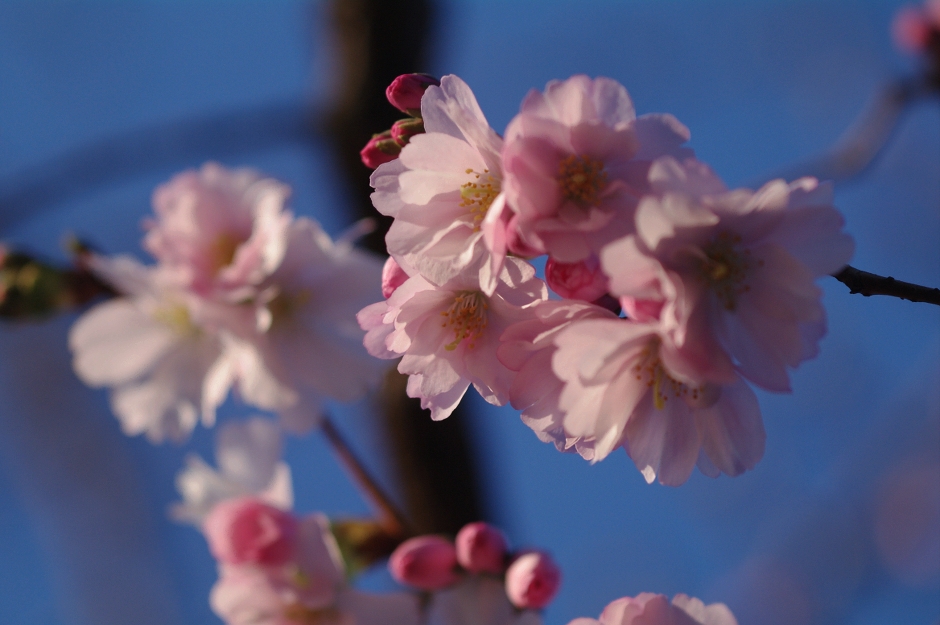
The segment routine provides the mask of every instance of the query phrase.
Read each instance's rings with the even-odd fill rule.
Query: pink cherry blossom
[[[507,595],[511,603],[519,609],[541,609],[545,607],[553,600],[559,589],[561,581],[561,572],[559,568],[547,553],[538,551],[530,551],[517,556],[507,569],[505,581]]]
[[[676,595],[670,603],[666,596],[649,593],[643,593],[634,598],[624,597],[609,604],[602,613],[599,619],[581,618],[571,621],[568,625],[737,625],[737,621],[726,605],[718,603],[707,605],[697,599],[681,594]]]
[[[215,506],[204,521],[204,531],[212,553],[219,561],[228,564],[239,564],[250,563],[275,566],[284,564],[294,556],[297,527],[297,522],[292,515],[278,508],[269,505],[254,497],[245,497],[223,501]]]
[[[348,240],[334,241],[312,220],[300,218],[291,223],[287,238],[287,246],[281,265],[259,285],[259,293],[252,303],[242,306],[241,315],[249,317],[225,338],[226,357],[211,371],[207,383],[211,399],[223,397],[234,384],[244,401],[259,408],[278,411],[286,428],[296,432],[306,431],[317,424],[324,400],[350,401],[360,398],[377,383],[386,366],[367,355],[362,345],[363,334],[355,322],[355,313],[381,294],[381,261],[354,248]]]
[[[73,366],[79,378],[92,387],[110,387],[112,409],[120,421],[124,432],[130,435],[145,434],[155,443],[168,439],[179,441],[188,436],[200,419],[207,425],[214,423],[214,405],[208,401],[205,386],[209,370],[225,359],[218,333],[218,311],[208,302],[179,287],[174,276],[163,268],[147,268],[128,257],[95,257],[89,262],[97,274],[123,294],[119,297],[96,305],[79,318],[70,330],[69,345],[73,355]]]
[[[235,299],[245,296],[245,290],[255,286],[279,265],[284,254],[286,229],[292,216],[284,207],[291,191],[286,185],[248,169],[229,170],[213,163],[207,163],[200,170],[183,172],[155,190],[153,202],[156,219],[147,222],[148,231],[143,244],[162,265],[177,274],[181,283],[204,295],[220,291]]]
[[[648,482],[658,479],[662,484],[679,485],[686,480],[697,463],[702,472],[713,477],[722,472],[733,476],[753,467],[763,454],[765,435],[756,396],[739,377],[727,385],[691,382],[674,374],[670,364],[676,358],[654,324],[644,324],[616,319],[584,319],[568,324],[553,339],[557,349],[552,355],[552,372],[565,383],[558,398],[558,410],[562,411],[561,428],[566,439],[581,439],[581,444],[592,448],[590,456],[594,462],[601,460],[617,447],[623,445]]]
[[[655,163],[649,174],[656,193],[643,197],[636,214],[637,233],[609,245],[601,254],[604,270],[611,278],[611,292],[620,298],[625,311],[645,311],[644,317],[658,314],[670,347],[682,356],[671,361],[672,371],[686,377],[723,384],[732,384],[735,370],[754,383],[773,391],[789,391],[788,369],[818,354],[818,342],[825,332],[825,315],[815,278],[839,271],[851,258],[854,241],[842,231],[843,219],[832,205],[832,188],[807,177],[789,184],[777,179],[755,192],[744,189],[728,191],[700,163],[663,158]]]
[[[423,408],[430,409],[432,418],[438,420],[449,416],[471,383],[490,404],[503,405],[507,400],[513,373],[498,361],[496,353],[502,331],[526,315],[523,309],[547,298],[547,290],[529,264],[515,258],[508,258],[492,296],[485,295],[473,277],[460,275],[439,288],[420,276],[412,277],[398,288],[388,300],[364,308],[358,315],[359,324],[367,332],[364,343],[369,352],[379,358],[402,358],[397,370],[410,376],[407,387],[408,396],[421,398]]]
[[[688,130],[670,115],[655,115],[636,119],[633,103],[623,86],[608,78],[591,79],[577,74],[565,81],[550,81],[543,94],[532,90],[523,102],[520,112],[508,126],[503,154],[507,203],[518,216],[513,225],[516,235],[534,249],[567,263],[576,262],[601,249],[604,243],[630,232],[638,194],[645,189],[646,172],[651,159],[666,154],[686,155],[691,151],[679,147],[689,138]]]
[[[391,555],[388,565],[392,577],[400,583],[426,591],[438,590],[455,584],[459,579],[456,571],[457,563],[456,551],[453,543],[440,536],[426,535],[412,538],[399,545]]]
[[[389,253],[401,263],[410,264],[430,283],[441,286],[463,272],[472,272],[486,294],[492,294],[506,249],[489,250],[484,240],[484,225],[489,214],[491,222],[500,214],[505,200],[502,194],[501,138],[489,126],[468,86],[456,76],[444,76],[439,86],[429,86],[421,101],[422,116],[426,132],[411,138],[396,161],[379,166],[372,176],[373,202],[378,212],[395,218],[386,238]]]

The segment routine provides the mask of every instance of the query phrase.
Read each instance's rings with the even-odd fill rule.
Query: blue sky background
[[[695,476],[680,489],[647,485],[624,453],[593,466],[539,442],[511,410],[474,402],[473,426],[495,512],[514,544],[549,548],[564,568],[564,587],[545,617],[548,625],[563,625],[576,616],[596,616],[611,599],[644,591],[690,594],[730,604],[743,625],[935,623],[940,615],[940,316],[937,307],[853,296],[832,279],[822,281],[831,326],[820,357],[795,372],[793,395],[759,394],[768,433],[767,455],[754,471],[736,479]],[[443,2],[433,72],[458,74],[470,84],[495,129],[502,131],[528,90],[575,73],[612,76],[628,87],[638,112],[672,112],[692,130],[692,147],[733,187],[825,149],[840,136],[879,85],[916,67],[891,47],[888,23],[900,3],[886,0],[703,0],[541,1],[454,0]],[[120,434],[103,392],[86,389],[71,374],[65,339],[71,319],[0,329],[0,623],[78,625],[191,625],[217,623],[206,602],[216,572],[199,533],[166,520],[166,507],[176,498],[172,478],[191,450],[211,458],[211,432],[199,431],[186,447],[152,445]],[[275,1],[117,2],[0,1],[0,189],[8,189],[27,168],[100,137],[152,124],[286,100],[323,100],[330,93],[331,55],[321,3]],[[867,175],[837,187],[837,201],[857,242],[856,267],[925,284],[940,285],[940,109],[935,98],[910,108],[884,156]],[[199,160],[143,173],[62,203],[0,232],[0,238],[56,257],[63,231],[77,231],[111,252],[137,252],[152,187]],[[294,185],[294,210],[317,218],[335,235],[349,223],[330,163],[319,150],[283,147],[221,161],[261,169]],[[316,435],[288,443],[300,512],[361,513],[366,510]],[[364,405],[337,410],[363,453],[375,458],[381,446]],[[388,587],[382,571],[363,580],[369,587]],[[251,414],[245,407],[229,406],[230,418]]]

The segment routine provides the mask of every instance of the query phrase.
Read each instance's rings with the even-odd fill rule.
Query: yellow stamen
[[[706,259],[702,260],[700,272],[701,278],[715,293],[722,306],[727,310],[732,312],[736,310],[738,297],[751,289],[746,283],[752,264],[750,250],[740,248],[741,236],[728,232],[723,232],[702,248]],[[761,265],[762,261],[757,260],[757,266]]]
[[[199,330],[192,320],[188,310],[185,305],[178,303],[174,303],[156,309],[152,314],[153,318],[169,327],[174,331],[183,336],[188,336],[198,334]]]
[[[461,291],[456,293],[454,301],[448,310],[440,313],[444,319],[440,327],[453,327],[456,340],[444,346],[447,351],[453,351],[464,341],[469,339],[468,349],[473,349],[476,341],[480,336],[487,326],[487,317],[488,303],[485,296],[480,291]]]
[[[599,196],[607,186],[608,179],[607,174],[604,170],[604,163],[584,156],[570,155],[559,163],[557,178],[563,197],[583,207],[596,205]]]

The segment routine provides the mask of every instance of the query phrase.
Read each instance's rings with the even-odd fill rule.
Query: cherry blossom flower
[[[162,268],[147,268],[129,257],[95,257],[89,261],[96,272],[123,295],[96,305],[79,318],[70,330],[69,341],[75,372],[84,383],[94,387],[110,387],[111,405],[127,435],[146,434],[154,443],[169,439],[179,441],[187,437],[200,419],[208,426],[214,423],[214,406],[206,397],[205,385],[209,370],[226,359],[217,332],[218,310],[202,299],[178,287],[174,277]]]
[[[516,234],[531,247],[564,263],[580,261],[612,239],[630,233],[638,194],[643,191],[650,160],[664,154],[689,155],[692,151],[679,147],[689,139],[689,131],[670,115],[653,115],[636,118],[633,103],[622,85],[608,78],[591,79],[577,74],[565,81],[550,81],[543,93],[532,90],[523,102],[519,113],[508,126],[503,152],[504,182],[508,205],[517,216],[513,224]]]
[[[855,244],[842,230],[843,218],[832,205],[832,188],[807,177],[788,184],[781,180],[772,181],[756,192],[744,189],[729,191],[701,164],[692,160],[682,163],[667,157],[656,162],[649,173],[656,193],[643,197],[636,214],[637,233],[607,246],[601,254],[603,268],[611,278],[611,292],[620,298],[625,311],[642,310],[662,323],[671,348],[683,356],[670,362],[672,372],[694,379],[731,385],[736,371],[749,380],[772,391],[790,391],[788,369],[818,354],[818,342],[825,332],[825,315],[815,278],[839,271],[850,259]]]
[[[396,593],[372,595],[355,591],[346,586],[343,567],[338,548],[328,529],[328,521],[323,515],[312,515],[298,521],[295,550],[285,562],[274,565],[248,564],[220,564],[220,577],[209,596],[212,609],[229,625],[308,625],[312,623],[324,623],[332,625],[419,625],[418,601],[412,596]]]
[[[202,295],[216,293],[235,299],[246,297],[246,290],[258,284],[279,265],[284,254],[286,230],[293,216],[284,207],[291,190],[285,185],[249,169],[229,170],[213,163],[207,163],[200,170],[183,172],[155,190],[153,202],[156,219],[147,222],[148,231],[143,244],[163,266],[177,274],[181,284]]]
[[[348,240],[333,241],[313,220],[299,218],[291,224],[287,237],[287,247],[281,264],[259,286],[259,294],[251,305],[242,306],[242,315],[250,315],[250,321],[240,323],[225,341],[226,355],[210,373],[207,384],[212,404],[220,402],[234,384],[243,400],[252,405],[279,413],[286,428],[296,432],[306,431],[317,424],[324,400],[352,401],[361,397],[376,384],[386,366],[368,356],[362,345],[363,333],[355,322],[355,313],[381,294],[382,262],[371,255],[354,248]]]
[[[493,295],[486,295],[472,276],[460,275],[439,288],[420,276],[414,276],[397,288],[388,300],[364,308],[358,315],[360,326],[367,331],[364,343],[369,353],[379,358],[402,358],[397,370],[410,376],[407,387],[408,396],[421,398],[422,407],[431,410],[432,419],[439,420],[450,415],[471,383],[489,404],[503,405],[507,400],[513,373],[499,362],[496,355],[500,335],[509,325],[525,317],[523,309],[548,297],[545,285],[535,277],[535,271],[528,263],[514,258],[508,258]]]
[[[610,603],[604,610],[599,619],[581,618],[571,621],[568,625],[737,625],[737,621],[726,605],[718,603],[706,605],[700,600],[681,594],[676,595],[670,603],[666,596],[649,593],[643,593],[634,598],[625,597]]]
[[[290,510],[293,505],[292,479],[289,466],[281,460],[282,448],[282,434],[276,423],[269,419],[256,417],[243,421],[226,422],[216,430],[215,456],[218,469],[214,469],[196,455],[188,455],[185,468],[177,475],[176,486],[184,501],[171,507],[171,515],[177,520],[191,523],[201,527],[207,514],[220,502],[250,495],[261,501],[284,510]]]
[[[487,295],[492,295],[505,251],[504,244],[489,250],[483,236],[496,227],[505,199],[502,194],[501,139],[489,126],[469,87],[456,76],[444,76],[439,86],[429,85],[421,101],[421,112],[426,132],[412,137],[396,160],[379,166],[372,176],[373,204],[380,213],[395,218],[386,238],[389,253],[401,263],[412,266],[433,285],[441,286],[465,271],[477,272],[479,285]]]

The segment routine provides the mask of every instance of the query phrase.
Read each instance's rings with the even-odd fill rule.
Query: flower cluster
[[[832,189],[812,178],[772,181],[758,190],[730,189],[686,145],[690,131],[668,113],[637,116],[627,90],[612,79],[575,76],[529,93],[502,137],[490,127],[469,87],[456,76],[445,76],[438,85],[425,85],[420,111],[425,133],[412,136],[397,158],[377,167],[372,178],[374,207],[394,220],[386,238],[389,256],[383,280],[385,300],[364,308],[358,317],[369,353],[380,358],[400,358],[399,371],[410,376],[407,389],[437,420],[449,416],[471,383],[490,404],[512,404],[540,438],[595,462],[623,446],[648,481],[683,484],[696,465],[707,475],[737,475],[755,465],[763,454],[764,431],[757,400],[748,383],[776,392],[790,391],[789,370],[817,354],[826,319],[816,278],[841,270],[853,254],[853,240],[842,231],[843,218],[832,205]],[[553,297],[528,260],[546,256],[545,279]]]
[[[73,326],[69,339],[77,375],[89,385],[111,387],[111,404],[127,434],[145,433],[153,440],[186,438],[199,420],[211,426],[216,410],[234,387],[245,403],[279,413],[287,428],[302,432],[316,424],[324,398],[348,401],[362,396],[383,370],[361,347],[362,333],[355,323],[353,314],[380,293],[381,263],[341,240],[334,243],[315,221],[294,217],[287,207],[290,188],[251,170],[228,170],[210,162],[197,171],[184,172],[156,190],[153,197],[155,218],[147,222],[144,246],[157,260],[156,266],[144,266],[132,258],[93,256],[88,262],[97,275],[120,295],[89,310]]]

